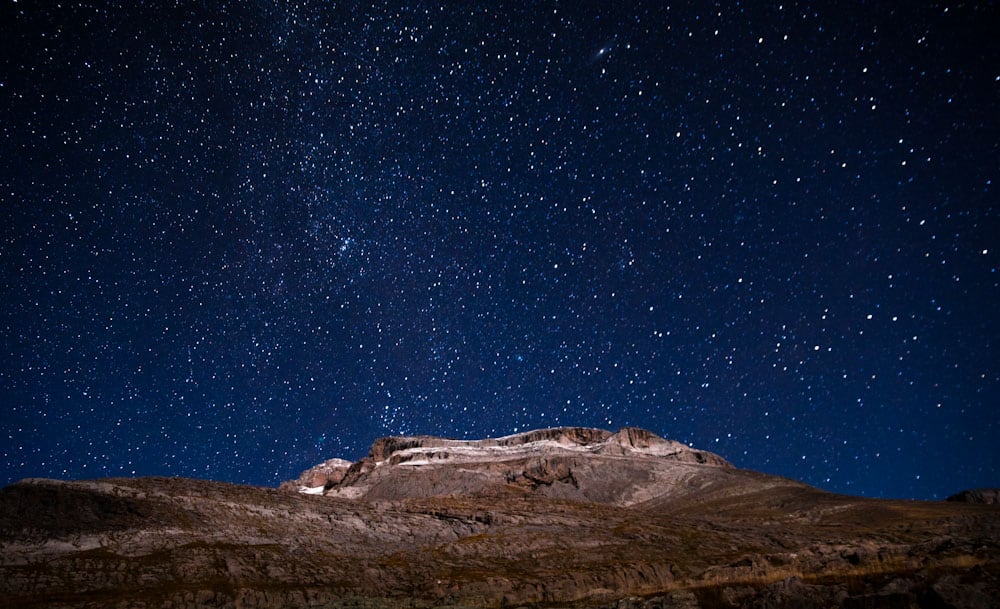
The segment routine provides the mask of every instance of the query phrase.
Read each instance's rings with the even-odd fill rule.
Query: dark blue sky
[[[378,436],[421,433],[472,439],[555,425],[639,426],[720,454],[740,466],[796,478],[835,491],[869,496],[939,498],[966,487],[1000,485],[1000,368],[997,364],[1000,212],[997,202],[1000,72],[996,3],[796,2],[670,3],[385,3],[369,10],[316,1],[254,2],[62,3],[3,2],[0,20],[0,484],[31,476],[66,478],[163,474],[272,485],[327,457],[359,458]]]

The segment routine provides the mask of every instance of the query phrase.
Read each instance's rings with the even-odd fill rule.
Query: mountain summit
[[[390,500],[451,496],[507,495],[530,491],[549,497],[589,502],[629,505],[667,494],[680,494],[693,479],[706,480],[725,475],[717,469],[734,470],[733,466],[717,454],[697,450],[639,428],[625,428],[615,433],[604,430],[578,427],[562,427],[537,430],[498,438],[462,441],[427,436],[382,438],[374,443],[367,457],[353,464],[342,460],[333,460],[306,470],[298,479],[281,485],[285,490],[296,489],[300,492],[355,499]]]
[[[583,607],[619,609],[777,607],[993,607],[1000,596],[1000,506],[971,503],[874,500],[830,494],[798,482],[734,467],[721,457],[636,429],[554,428],[484,440],[464,441],[420,436],[379,439],[357,463],[334,458],[309,469],[279,490],[176,478],[109,479],[86,481],[26,480],[0,490],[0,608],[169,607],[174,608],[381,607],[418,608]]]

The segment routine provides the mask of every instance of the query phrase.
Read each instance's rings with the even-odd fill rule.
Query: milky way
[[[997,363],[1000,211],[998,204],[1000,61],[996,3],[635,3],[385,4],[369,9],[323,2],[62,3],[5,2],[0,12],[0,402],[1,484],[25,477],[180,475],[270,486],[327,457],[359,458],[376,437],[409,433],[477,439],[548,426],[639,427],[718,453],[740,466],[792,477],[830,490],[872,496],[936,498],[973,486],[1000,485],[1000,368]]]

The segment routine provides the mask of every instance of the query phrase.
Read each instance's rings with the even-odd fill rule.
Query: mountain
[[[830,494],[795,481],[737,468],[720,457],[637,429],[612,431],[559,427],[488,440],[464,441],[427,437],[384,438],[375,442],[368,456],[355,463],[333,459],[309,469],[279,490],[175,478],[110,479],[86,481],[25,480],[0,490],[0,607],[451,607],[727,608],[732,607],[995,607],[1000,594],[1000,506],[979,503],[876,500]]]
[[[282,485],[286,490],[297,487],[300,492],[352,499],[391,501],[448,496],[521,496],[525,490],[544,497],[626,506],[652,499],[656,496],[683,494],[690,484],[706,484],[713,480],[731,479],[718,469],[734,470],[733,466],[718,455],[694,449],[637,428],[626,428],[617,433],[587,428],[559,428],[539,430],[495,439],[464,441],[423,436],[378,439],[367,457],[354,464],[335,459],[305,471],[298,480]]]

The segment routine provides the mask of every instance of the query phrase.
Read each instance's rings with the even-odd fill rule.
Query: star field
[[[272,486],[331,456],[358,459],[377,436],[413,433],[475,439],[548,426],[641,427],[722,455],[739,466],[796,478],[829,490],[869,496],[939,498],[967,487],[1000,485],[1000,370],[997,363],[1000,231],[996,181],[1000,167],[1000,46],[995,40],[996,3],[455,3],[380,3],[371,9],[311,0],[254,2],[54,3],[3,2],[0,18],[0,484],[27,477],[178,475]]]

